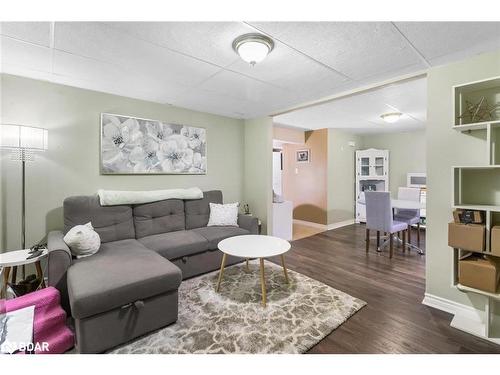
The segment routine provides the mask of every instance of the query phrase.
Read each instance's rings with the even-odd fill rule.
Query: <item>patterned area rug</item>
[[[111,353],[289,353],[304,353],[335,329],[367,303],[294,271],[288,270],[290,284],[286,284],[282,268],[270,262],[265,262],[265,273],[267,288],[267,308],[261,306],[261,292],[258,261],[251,261],[248,272],[244,263],[226,268],[219,293],[215,293],[218,271],[181,282],[179,293],[179,314],[177,322],[167,327],[112,350]]]

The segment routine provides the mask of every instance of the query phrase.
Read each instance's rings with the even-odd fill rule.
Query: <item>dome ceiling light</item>
[[[380,116],[385,122],[390,123],[394,123],[398,121],[402,115],[402,113],[398,112],[393,112],[391,113],[387,113],[383,114]]]
[[[242,59],[248,63],[253,66],[257,63],[263,61],[268,54],[272,51],[274,47],[274,43],[272,39],[266,36],[261,34],[252,33],[250,34],[245,34],[240,36],[234,40],[232,46],[234,50]]]

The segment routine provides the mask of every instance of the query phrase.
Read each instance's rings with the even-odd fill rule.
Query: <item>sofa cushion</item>
[[[223,202],[222,192],[218,190],[203,192],[203,198],[194,200],[185,200],[186,225],[186,229],[191,229],[195,228],[206,227],[208,223],[209,219],[210,210],[209,203],[215,203],[222,204]]]
[[[135,238],[135,232],[131,206],[126,205],[112,206],[101,206],[97,195],[91,196],[79,196],[69,197],[65,199],[63,204],[64,210],[64,225],[66,234],[72,227],[90,222],[99,235],[102,243]]]
[[[208,242],[206,238],[199,234],[198,234],[191,230],[187,231],[181,231],[158,234],[141,238],[139,240],[146,248],[154,250],[167,259],[174,259],[202,252],[208,250]]]
[[[170,199],[161,201],[144,204],[136,205],[133,208],[133,212],[135,227],[136,238],[140,238],[157,234],[162,233],[184,230],[185,226],[184,201],[179,199]]]
[[[242,228],[236,227],[219,227],[210,227],[198,228],[191,230],[207,239],[209,245],[209,249],[217,249],[220,241],[226,238],[241,235],[246,235],[251,233],[247,230]]]
[[[181,271],[169,261],[153,251],[146,248],[136,239],[103,243],[98,253],[92,256],[76,260],[68,271],[67,277],[69,298],[73,317],[80,319],[111,310],[133,302],[165,293],[177,289],[182,279]]]

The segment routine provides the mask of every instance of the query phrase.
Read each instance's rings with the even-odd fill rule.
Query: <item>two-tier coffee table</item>
[[[289,242],[280,238],[266,235],[242,235],[228,238],[219,242],[218,247],[223,253],[222,261],[218,279],[216,291],[218,292],[221,284],[227,255],[231,255],[237,257],[246,258],[246,265],[248,270],[248,258],[259,258],[260,264],[260,273],[262,296],[262,305],[266,308],[266,286],[264,274],[264,258],[280,256],[286,283],[289,283],[287,271],[283,254],[287,252],[291,246]]]

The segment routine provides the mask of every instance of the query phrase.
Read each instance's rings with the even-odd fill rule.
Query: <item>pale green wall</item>
[[[361,137],[357,135],[344,131],[336,129],[328,129],[328,153],[327,202],[328,209],[327,214],[328,224],[332,224],[352,219],[355,217],[354,201],[355,197],[355,151],[361,147]],[[355,141],[354,147],[348,145],[349,141]]]
[[[420,130],[416,131],[402,132],[379,134],[368,134],[362,136],[363,149],[373,148],[380,149],[389,150],[389,185],[391,193],[395,198],[397,195],[398,187],[407,185],[407,172],[426,172],[426,155],[425,130]]]
[[[428,191],[427,202],[426,275],[426,292],[433,295],[461,303],[474,305],[480,309],[484,309],[484,300],[476,298],[470,294],[461,293],[452,286],[452,250],[447,244],[447,224],[452,218],[451,200],[452,196],[451,167],[455,165],[483,165],[487,162],[486,157],[486,145],[484,132],[462,133],[453,130],[452,86],[496,76],[500,76],[500,51],[493,53],[484,54],[453,64],[430,69],[428,75],[428,102],[426,135]]]
[[[244,127],[245,136],[244,161],[245,166],[244,171],[244,202],[249,204],[252,214],[258,217],[262,220],[262,234],[271,233],[271,227],[272,220],[267,221],[267,217],[272,218],[272,148],[273,126],[272,118],[268,117],[245,120]]]
[[[64,198],[71,195],[92,194],[99,189],[143,190],[176,188],[197,186],[204,190],[221,188],[226,202],[243,201],[244,145],[248,154],[254,146],[259,147],[263,137],[247,125],[246,132],[256,140],[244,143],[245,129],[243,121],[208,114],[175,107],[18,77],[5,75],[2,81],[2,93],[3,121],[44,127],[49,129],[49,150],[27,166],[27,244],[41,240],[48,230],[62,227],[62,203]],[[203,176],[158,175],[152,176],[103,176],[99,174],[99,120],[101,111],[169,121],[207,128],[208,164],[208,174]],[[0,251],[18,249],[20,242],[20,196],[21,171],[19,162],[10,161],[8,152],[2,151],[1,166],[2,209],[0,220],[5,230],[0,242]],[[256,185],[260,177],[257,169],[251,172]],[[264,156],[257,153],[253,162],[259,162]]]

